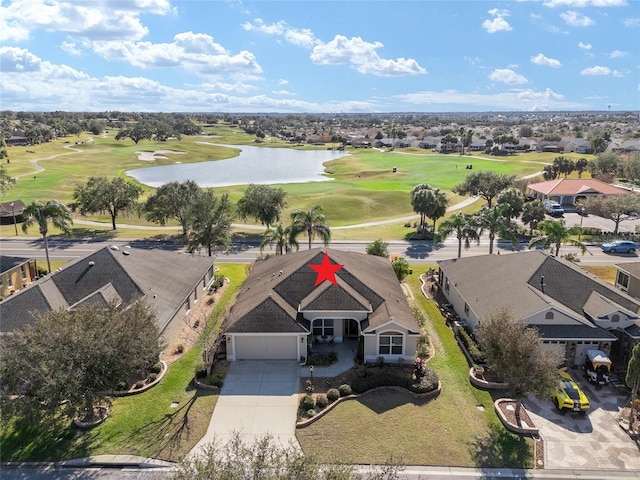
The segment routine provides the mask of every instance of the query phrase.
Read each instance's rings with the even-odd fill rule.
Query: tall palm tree
[[[587,250],[586,245],[581,241],[573,239],[572,236],[580,234],[580,227],[566,227],[565,221],[546,220],[538,224],[538,228],[543,234],[531,239],[528,245],[529,249],[538,246],[543,246],[546,248],[551,246],[555,247],[555,256],[558,256],[561,245],[566,244],[572,245],[578,247],[583,255]]]
[[[465,248],[469,248],[471,240],[475,240],[479,244],[478,226],[475,221],[475,217],[461,213],[457,213],[440,223],[438,227],[438,232],[440,240],[444,240],[448,236],[453,233],[455,233],[458,240],[458,254],[457,258],[461,258],[462,245],[464,241]]]
[[[329,227],[326,223],[325,216],[321,213],[322,209],[321,205],[316,205],[307,211],[301,210],[294,210],[291,214],[292,227],[294,239],[304,231],[308,237],[308,245],[310,250],[313,237],[318,237],[323,241],[325,246],[329,244],[331,237],[331,232]]]
[[[486,230],[489,232],[489,254],[493,254],[493,248],[496,235],[508,238],[516,248],[518,244],[518,239],[514,232],[514,227],[506,215],[508,206],[504,204],[485,209],[478,213],[478,221],[481,228],[480,235]]]
[[[276,255],[282,255],[283,253],[287,253],[291,251],[297,251],[299,247],[298,243],[294,235],[293,236],[294,231],[291,226],[285,227],[282,223],[278,223],[274,228],[268,228],[265,232],[260,246],[261,252],[267,245],[274,246],[275,244],[276,251]]]
[[[433,230],[435,235],[436,229],[436,221],[441,218],[445,215],[448,204],[448,200],[445,193],[438,188],[433,188],[431,192],[430,198],[431,204],[431,208],[426,214],[429,219],[433,221]]]
[[[55,200],[50,200],[44,203],[38,201],[34,201],[24,209],[23,214],[25,219],[22,225],[22,230],[26,233],[29,227],[36,223],[39,225],[39,233],[43,236],[48,270],[51,273],[51,269],[48,246],[48,224],[50,223],[57,228],[61,230],[66,234],[70,234],[70,227],[73,223],[71,213],[67,207]]]

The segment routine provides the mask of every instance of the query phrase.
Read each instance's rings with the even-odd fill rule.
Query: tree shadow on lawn
[[[14,418],[7,421],[2,430],[2,437],[0,442],[1,462],[16,461],[53,461],[65,459],[86,457],[90,454],[91,446],[96,438],[96,434],[90,431],[85,431],[82,435],[78,435],[78,430],[67,417],[60,416],[56,417],[46,417],[36,420],[29,418]]]
[[[407,392],[403,392],[388,388],[377,390],[363,394],[356,399],[359,403],[368,408],[377,414],[381,414],[394,409],[411,403],[417,406],[423,406],[431,400],[427,398],[423,399],[414,397]]]
[[[532,468],[531,461],[532,463],[533,453],[525,437],[509,433],[507,430],[496,424],[491,424],[487,434],[475,437],[468,445],[472,457],[478,467],[485,468]]]
[[[142,427],[131,431],[129,436],[134,444],[141,444],[141,439],[147,439],[150,450],[145,456],[171,461],[175,461],[187,454],[190,448],[186,448],[189,444],[189,437],[192,427],[198,423],[206,420],[205,431],[208,426],[210,418],[196,418],[190,416],[192,408],[198,399],[217,394],[210,391],[197,390],[195,394],[184,403],[178,405],[158,420],[145,423]],[[199,440],[194,438],[191,447]]]

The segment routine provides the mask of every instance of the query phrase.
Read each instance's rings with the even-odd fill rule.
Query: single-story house
[[[530,325],[536,327],[544,343],[553,346],[564,358],[568,365],[582,365],[588,349],[598,349],[610,353],[622,362],[628,362],[633,345],[640,341],[640,302],[623,292],[600,280],[571,262],[551,256],[536,250],[505,255],[488,255],[440,261],[438,283],[440,290],[458,315],[473,332],[485,316],[505,307],[517,317],[525,319]]]
[[[535,195],[538,200],[551,200],[559,203],[563,205],[573,205],[577,202],[595,196],[602,196],[625,195],[630,193],[629,191],[592,178],[574,179],[576,178],[569,179],[562,178],[527,185],[527,189]]]
[[[414,361],[420,329],[389,261],[381,257],[337,250],[316,248],[256,261],[225,323],[224,332],[228,360],[254,359],[286,359],[306,361],[309,342],[342,342],[348,339],[362,338],[365,363],[381,358],[391,361]]]
[[[0,203],[0,224],[6,225],[9,224],[20,223],[24,221],[23,212],[26,206],[21,200],[12,200],[14,201]]]
[[[192,307],[203,297],[215,279],[212,257],[190,255],[154,249],[132,248],[128,247],[117,250],[105,247],[83,258],[74,261],[33,283],[0,303],[0,334],[6,334],[34,322],[38,315],[62,308],[72,310],[85,305],[107,305],[111,300],[126,306],[140,299],[144,299],[155,309],[158,332],[166,338],[171,338],[182,330],[183,322],[188,322]]]
[[[0,300],[13,295],[20,290],[33,282],[38,278],[38,274],[35,259],[19,257],[0,255]]]

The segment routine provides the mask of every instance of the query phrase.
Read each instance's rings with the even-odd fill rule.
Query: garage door
[[[297,360],[297,336],[236,336],[235,337],[236,359],[286,359]]]
[[[599,349],[599,341],[594,342],[577,342],[577,347],[576,349],[574,365],[579,366],[583,365],[587,354],[587,350],[592,349]]]

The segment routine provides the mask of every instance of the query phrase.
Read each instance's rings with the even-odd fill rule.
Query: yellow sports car
[[[589,400],[572,378],[568,372],[562,371],[560,374],[560,378],[556,387],[552,393],[552,397],[559,410],[566,408],[577,412],[585,412],[590,409]]]

